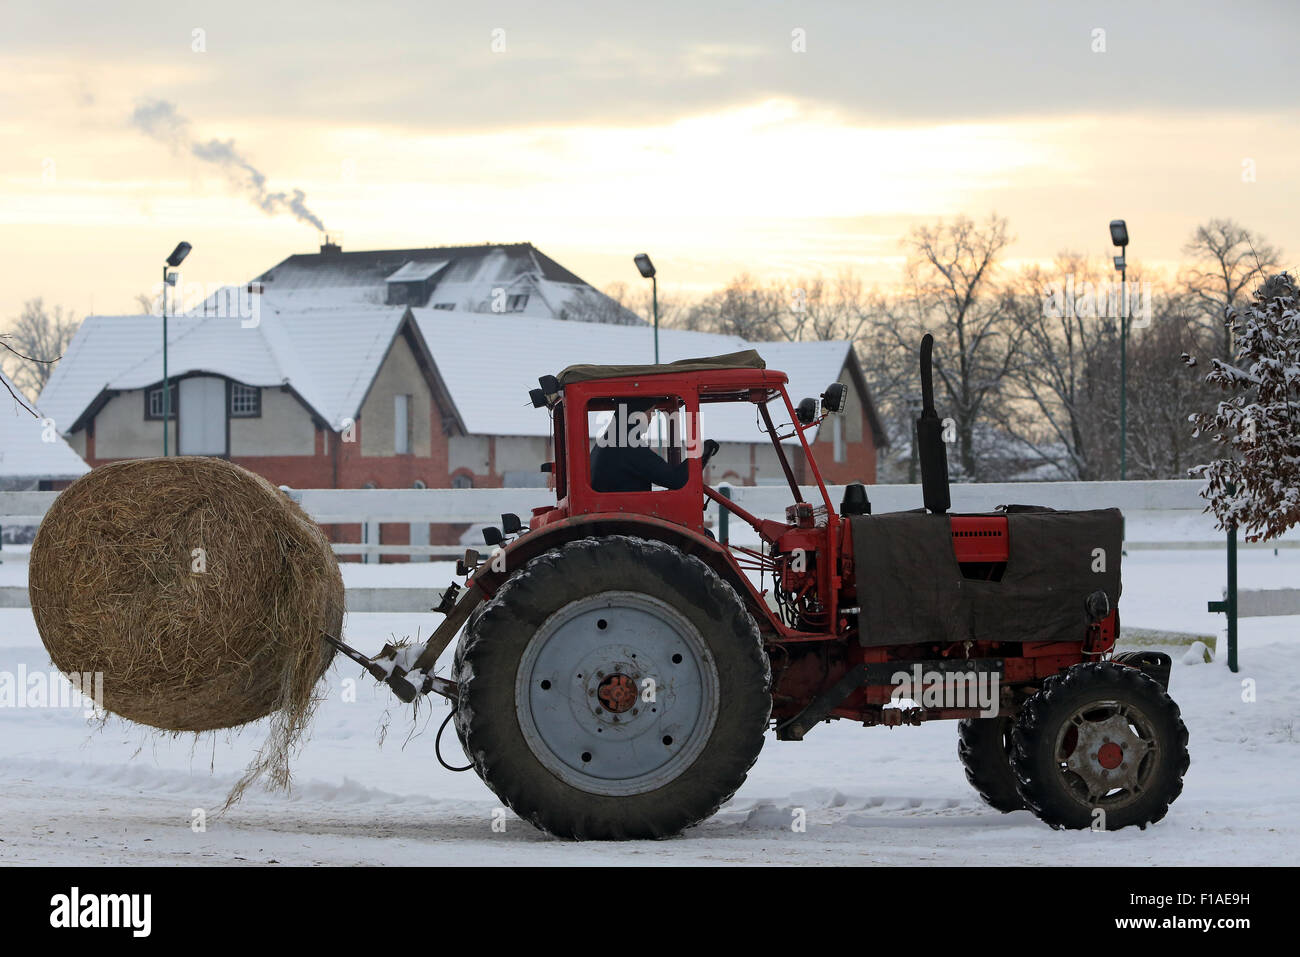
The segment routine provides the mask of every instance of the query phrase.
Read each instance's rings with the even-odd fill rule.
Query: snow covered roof
[[[544,436],[550,433],[549,417],[529,404],[527,393],[541,375],[558,374],[563,368],[580,363],[617,365],[654,359],[654,328],[566,322],[513,316],[505,317],[418,308],[411,310],[448,392],[470,434]],[[661,362],[731,353],[753,348],[765,359],[768,368],[788,374],[788,390],[794,402],[805,396],[817,396],[838,378],[851,352],[850,342],[751,343],[733,336],[660,328],[659,337]],[[764,441],[756,426],[757,410],[742,404],[717,404],[702,411],[702,426],[707,436],[723,442]]]
[[[55,430],[48,432],[43,415],[30,404],[9,378],[0,371],[0,480],[71,479],[86,473],[90,468]],[[19,398],[14,399],[6,388]]]
[[[443,259],[423,262],[408,261],[394,273],[386,277],[386,282],[419,282],[427,280],[448,265],[449,260]]]
[[[355,418],[381,364],[408,314],[433,366],[433,379],[467,434],[545,437],[551,431],[548,416],[532,407],[527,393],[539,378],[580,362],[607,366],[654,360],[653,327],[565,321],[547,318],[420,308],[350,305],[305,310],[289,307],[281,297],[263,296],[256,325],[222,315],[193,314],[169,319],[169,375],[215,374],[255,387],[289,386],[325,422],[337,429],[344,418]],[[43,391],[39,402],[61,432],[68,433],[115,391],[153,387],[162,381],[161,320],[153,316],[92,316],[85,320]],[[661,362],[756,349],[770,369],[787,373],[791,399],[816,396],[838,379],[851,355],[850,342],[750,343],[738,337],[674,329],[659,330]],[[755,409],[743,404],[715,404],[705,410],[703,426],[709,436],[725,442],[762,442]],[[873,427],[878,426],[867,397]]]
[[[60,433],[68,434],[82,413],[118,373],[136,364],[149,347],[145,340],[151,336],[156,347],[161,335],[161,321],[156,316],[93,316],[85,319],[50,376],[38,399],[38,404],[46,416],[53,418]],[[176,331],[174,326],[170,335],[174,342]]]
[[[414,306],[487,313],[508,310],[508,315],[641,325],[645,322],[527,243],[413,249],[344,252],[331,245],[319,253],[292,255],[253,280],[263,284],[264,294],[287,308],[311,308],[347,302],[361,304],[405,303]],[[401,297],[390,299],[389,286],[402,288],[395,293]]]
[[[194,373],[218,374],[251,386],[290,386],[323,420],[336,426],[344,418],[355,417],[406,313],[406,308],[376,306],[318,310],[308,313],[263,309],[256,325],[245,327],[243,319],[211,315],[170,318],[168,333],[168,372],[172,378]],[[153,316],[94,316],[86,318],[40,396],[40,405],[64,433],[70,430],[105,391],[138,389],[156,385],[162,380],[161,320]]]

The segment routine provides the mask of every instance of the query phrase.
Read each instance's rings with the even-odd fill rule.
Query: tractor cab
[[[827,414],[843,410],[844,386],[832,383],[820,406],[813,398],[794,405],[786,391],[787,376],[768,369],[756,350],[656,365],[574,365],[555,376],[542,377],[531,395],[535,406],[552,411],[555,460],[542,466],[553,473],[557,504],[534,509],[529,528],[536,530],[570,518],[625,515],[659,520],[708,537],[703,512],[711,500],[729,508],[726,499],[704,482],[703,473],[710,451],[710,409],[725,403],[752,406],[760,429],[767,433],[797,502],[802,502],[798,478],[812,477],[825,497],[825,488],[803,434]],[[622,480],[640,470],[646,479],[641,483],[608,480],[611,462]],[[798,436],[802,452],[792,464],[788,439]],[[767,523],[776,534],[781,523]]]

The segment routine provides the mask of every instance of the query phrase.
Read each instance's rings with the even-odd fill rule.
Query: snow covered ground
[[[985,807],[965,782],[956,754],[956,727],[951,721],[900,729],[865,729],[843,722],[820,726],[804,743],[769,741],[743,789],[717,816],[674,840],[610,845],[556,841],[506,812],[504,833],[491,828],[498,801],[473,773],[445,772],[433,758],[433,736],[447,708],[439,701],[413,715],[342,658],[329,675],[329,698],[318,713],[311,739],[296,763],[296,785],[291,795],[254,791],[222,816],[215,810],[265,735],[261,725],[216,735],[169,738],[117,719],[92,728],[79,709],[0,708],[0,863],[75,864],[628,864],[1292,864],[1300,836],[1300,732],[1295,695],[1300,684],[1300,617],[1242,620],[1240,675],[1230,674],[1220,657],[1212,664],[1175,664],[1171,688],[1190,730],[1191,766],[1182,796],[1165,820],[1147,831],[1054,832],[1023,811],[1004,816]],[[1224,579],[1222,551],[1130,551],[1121,606],[1125,626],[1221,634],[1223,617],[1205,612],[1205,601],[1219,597]],[[27,609],[0,609],[0,672],[49,671],[49,661]],[[1300,549],[1242,551],[1241,587],[1294,587],[1300,579]],[[347,638],[371,652],[390,637],[429,633],[433,615],[353,615],[346,623]],[[451,575],[446,564],[343,566],[352,585],[444,585]],[[4,549],[0,584],[23,584],[26,570],[21,550]],[[443,750],[454,764],[461,756],[450,729]],[[806,833],[790,829],[797,807],[807,812]],[[1256,682],[1256,701],[1242,702],[1242,680]],[[206,811],[205,829],[193,827],[198,812]]]

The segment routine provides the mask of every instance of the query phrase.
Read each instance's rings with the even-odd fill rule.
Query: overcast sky
[[[1009,217],[1017,260],[1049,259],[1064,249],[1109,256],[1106,223],[1122,215],[1132,234],[1131,260],[1167,268],[1196,224],[1214,216],[1234,217],[1282,247],[1291,266],[1300,258],[1300,134],[1294,42],[1300,17],[1296,3],[717,3],[477,3],[63,2],[6,0],[0,11],[0,323],[35,295],[82,313],[124,311],[156,281],[162,258],[180,238],[194,244],[186,281],[239,282],[320,241],[315,216],[350,249],[529,240],[596,285],[635,280],[632,253],[650,251],[666,288],[704,289],[741,271],[786,275],[853,268],[884,284],[898,277],[902,236],[915,224],[960,214]]]

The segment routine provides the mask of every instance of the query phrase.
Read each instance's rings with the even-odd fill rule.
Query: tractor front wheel
[[[1189,765],[1188,734],[1177,706],[1159,683],[1137,669],[1109,662],[1082,663],[1048,679],[1023,706],[1012,733],[1011,765],[1018,779],[1019,794],[1027,806],[1046,823],[1057,828],[1097,828],[1111,830],[1159,821],[1181,792],[1183,777]]]
[[[623,536],[576,540],[540,555],[510,577],[467,628],[456,654],[456,677],[460,691],[454,719],[458,734],[479,775],[518,816],[555,835],[580,839],[636,839],[668,837],[708,817],[740,787],[762,746],[770,711],[769,666],[758,629],[736,591],[700,560],[662,543]]]

